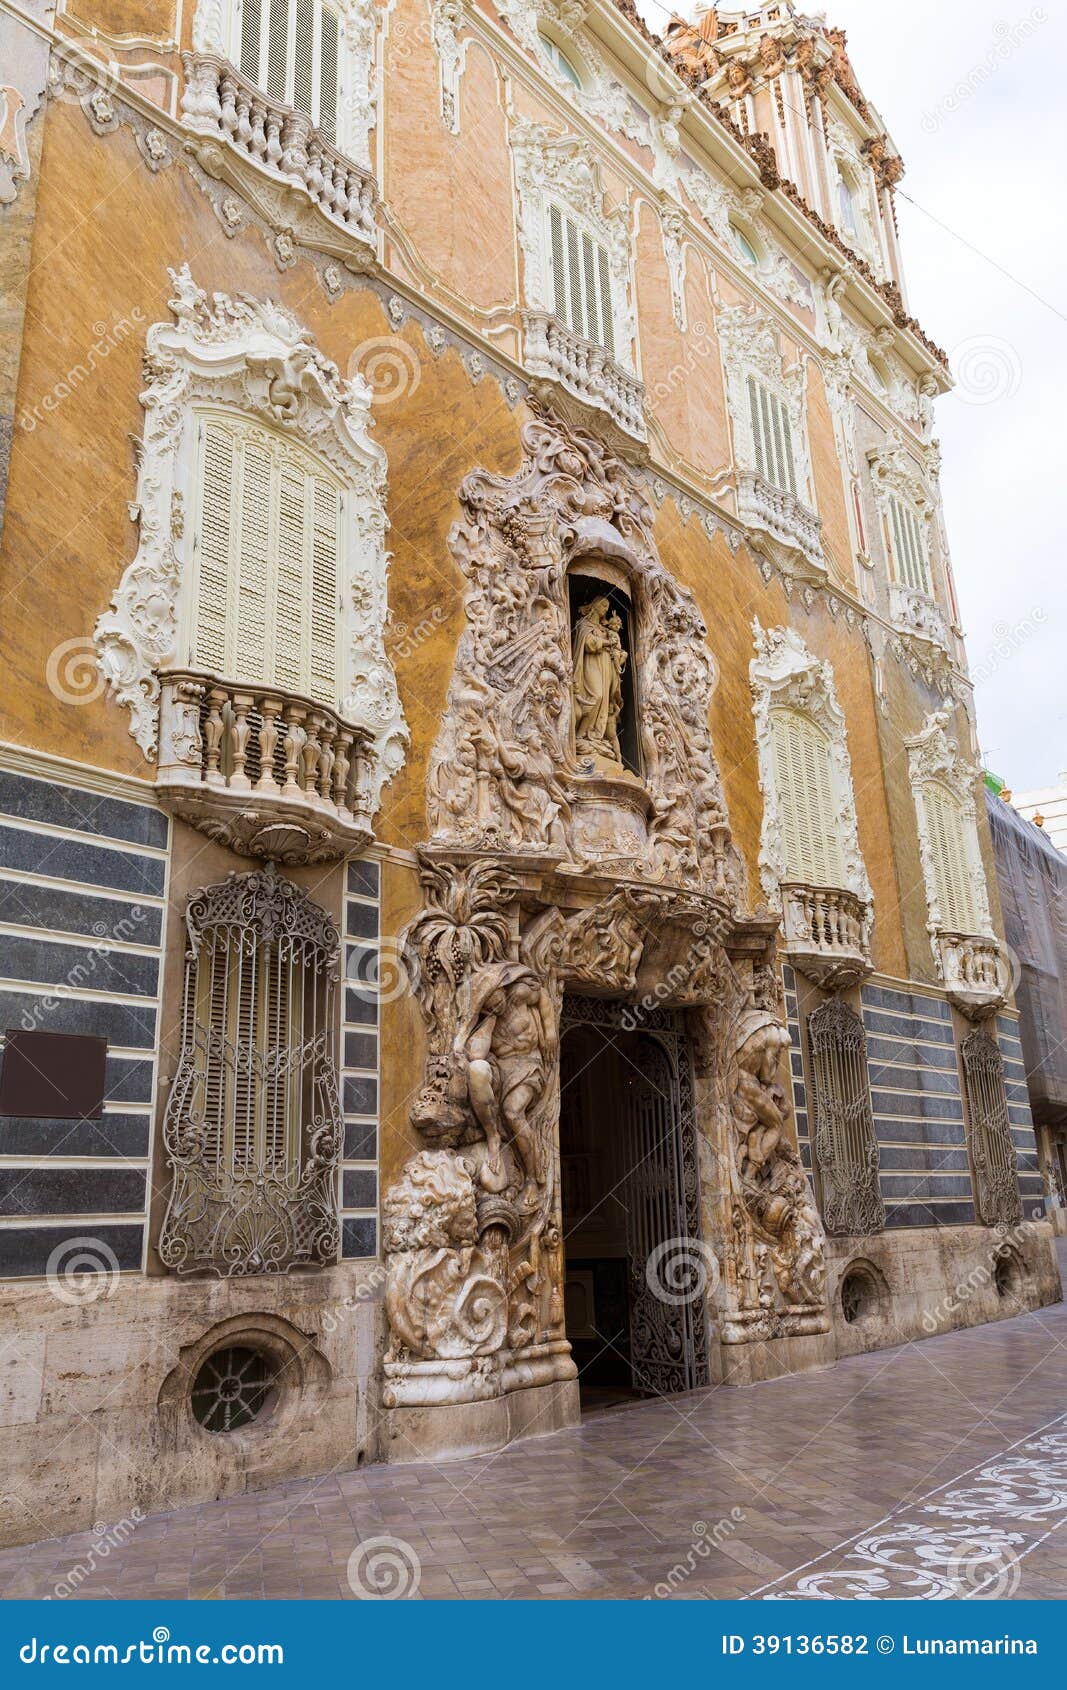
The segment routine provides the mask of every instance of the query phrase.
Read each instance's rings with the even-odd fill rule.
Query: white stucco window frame
[[[339,569],[342,629],[337,708],[347,723],[365,729],[373,746],[372,812],[378,809],[382,785],[403,766],[408,733],[383,638],[387,616],[386,461],[384,450],[369,437],[371,390],[359,375],[346,381],[290,313],[272,301],[207,293],[195,285],[187,265],[171,275],[174,322],[158,322],[148,330],[145,359],[148,383],[140,397],[145,413],[136,496],[129,509],[140,530],[137,550],[94,634],[99,665],[114,697],[130,712],[130,732],[147,759],[156,756],[159,730],[159,670],[184,664],[195,571],[191,555],[198,504],[197,425],[205,409],[236,411],[294,439],[332,471],[343,487]]]
[[[938,903],[934,847],[925,801],[925,787],[937,783],[946,789],[960,806],[963,850],[972,883],[978,937],[995,939],[978,833],[976,791],[981,771],[963,756],[951,729],[951,711],[947,708],[929,715],[921,732],[904,740],[908,756],[910,782],[915,800],[920,856],[924,877],[931,937],[949,929]],[[941,960],[935,943],[935,957]]]

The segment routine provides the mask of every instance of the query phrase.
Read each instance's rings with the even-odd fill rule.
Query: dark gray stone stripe
[[[143,1242],[143,1224],[98,1224],[89,1222],[59,1225],[0,1228],[0,1277],[16,1277],[43,1276],[48,1270],[50,1261],[56,1261],[56,1271],[62,1273],[62,1260],[72,1258],[81,1259],[90,1254],[104,1263],[102,1271],[106,1274],[112,1260],[122,1270],[137,1270],[141,1267]]]
[[[9,924],[90,936],[101,940],[118,939],[137,944],[158,945],[161,939],[163,913],[160,908],[119,899],[96,897],[64,888],[0,879],[0,920]]]
[[[341,1227],[341,1254],[344,1259],[363,1258],[374,1258],[377,1254],[377,1222],[373,1217],[342,1218]]]
[[[969,1174],[969,1159],[965,1147],[943,1148],[916,1145],[907,1147],[889,1146],[879,1146],[880,1169],[888,1171],[913,1172],[920,1175],[934,1171],[960,1171]]]
[[[47,986],[93,992],[155,997],[158,990],[159,959],[117,950],[104,951],[100,946],[78,946],[31,936],[6,934],[0,937],[0,948],[8,978]]]
[[[51,995],[33,995],[0,987],[0,1031],[8,1028],[94,1034],[107,1038],[108,1044],[137,1049],[154,1047],[157,1015],[154,1007],[125,1005],[106,1000],[62,998]]]
[[[144,1210],[147,1176],[144,1170],[121,1168],[4,1168],[0,1169],[0,1215],[23,1215],[32,1216],[107,1213],[129,1213]]]
[[[153,1099],[153,1062],[130,1058],[124,1058],[108,1054],[105,1076],[105,1101],[113,1103],[151,1103]]]
[[[372,1169],[347,1170],[343,1171],[342,1188],[342,1206],[345,1210],[377,1208],[377,1172]]]
[[[951,1148],[966,1142],[964,1125],[962,1121],[949,1122],[939,1119],[921,1119],[889,1118],[875,1115],[876,1132],[879,1139],[893,1142],[918,1143]]]
[[[973,1202],[944,1201],[936,1203],[897,1203],[887,1209],[886,1224],[887,1231],[911,1227],[922,1227],[933,1228],[942,1226],[975,1224],[976,1214]]]
[[[879,1007],[898,1012],[913,1012],[925,1019],[952,1022],[948,1001],[874,985],[865,985],[861,991],[861,1003],[865,1006]]]
[[[919,1093],[912,1094],[888,1092],[879,1089],[871,1092],[876,1115],[891,1117],[896,1115],[917,1116],[927,1119],[962,1121],[962,1106],[958,1096],[948,1097]]]
[[[0,770],[0,812],[19,819],[30,820],[91,834],[119,839],[159,849],[166,849],[168,835],[167,817],[157,808],[87,790],[76,786],[36,778],[7,770]]]
[[[868,1058],[870,1062],[884,1062],[891,1065],[901,1065],[914,1068],[923,1067],[956,1072],[957,1062],[954,1048],[943,1044],[923,1044],[916,1040],[896,1040],[871,1034],[867,1041]]]
[[[863,1016],[865,1028],[872,1033],[895,1035],[907,1040],[939,1044],[951,1047],[953,1043],[952,1026],[936,1022],[920,1022],[913,1018],[873,1009],[864,1009]]]
[[[378,1127],[375,1121],[359,1122],[346,1120],[344,1136],[344,1158],[346,1162],[376,1160],[378,1143]]]
[[[913,1068],[893,1067],[883,1063],[878,1062],[867,1064],[871,1084],[881,1089],[920,1094],[932,1094],[960,1097],[960,1088],[957,1076],[945,1071],[927,1073]]]
[[[935,1199],[968,1199],[971,1195],[970,1174],[945,1172],[940,1173],[923,1172],[919,1179],[912,1180],[907,1175],[890,1172],[882,1175],[880,1180],[883,1196],[887,1199],[929,1202]]]
[[[0,824],[0,866],[26,872],[32,872],[58,880],[111,888],[122,891],[163,896],[165,882],[165,861],[107,847],[87,844],[74,840],[54,838]]]
[[[19,1156],[36,1155],[143,1157],[148,1153],[150,1138],[150,1114],[117,1111],[105,1114],[98,1120],[72,1120],[0,1116],[0,1155]]]

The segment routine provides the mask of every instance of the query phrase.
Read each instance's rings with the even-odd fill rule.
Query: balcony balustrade
[[[941,930],[935,934],[935,946],[939,970],[949,1000],[971,1020],[981,1020],[1004,1005],[1009,982],[1007,961],[997,941],[990,937],[963,934]]]
[[[313,204],[375,254],[377,241],[375,219],[377,191],[373,176],[338,151],[305,114],[268,97],[227,62],[213,54],[183,54],[187,82],[182,97],[182,113],[188,127],[198,134],[226,142],[240,159],[247,160],[276,179],[303,190]]]
[[[866,901],[848,890],[785,882],[781,887],[783,910],[783,948],[797,967],[817,984],[827,989],[838,990],[854,984],[872,971],[867,934],[869,911]]]
[[[367,735],[333,710],[307,697],[277,689],[222,680],[213,675],[191,670],[171,670],[161,674],[160,725],[157,789],[165,808],[240,854],[292,863],[329,861],[363,850],[372,837],[369,789],[371,748]]]
[[[634,376],[628,373],[602,348],[576,335],[551,313],[527,310],[523,315],[525,330],[524,362],[529,373],[559,384],[574,398],[608,415],[626,435],[643,443],[647,433],[643,412],[644,385]]]
[[[937,603],[927,594],[898,582],[892,582],[890,594],[890,606],[891,620],[898,631],[917,637],[947,652],[951,651],[951,639],[946,618]]]
[[[753,471],[741,471],[737,485],[738,515],[743,522],[765,531],[789,550],[799,553],[817,570],[825,571],[821,518],[793,494],[769,483],[764,477]]]

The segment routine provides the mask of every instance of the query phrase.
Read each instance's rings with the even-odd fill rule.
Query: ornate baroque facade
[[[656,39],[627,0],[291,0],[286,57],[265,6],[125,0],[35,1],[1,23],[0,228],[5,245],[0,443],[5,659],[0,886],[6,953],[0,1111],[0,1274],[21,1376],[9,1429],[10,1538],[159,1506],[326,1468],[488,1449],[571,1422],[590,1388],[638,1394],[751,1381],[1051,1300],[1058,1294],[977,771],[973,713],[940,503],[933,403],[949,376],[906,303],[892,198],[903,166],[835,31],[784,6],[704,14]]]

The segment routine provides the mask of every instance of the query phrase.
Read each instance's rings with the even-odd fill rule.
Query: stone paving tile
[[[894,1511],[910,1519],[932,1493],[1036,1433],[1067,1410],[1067,1311],[1062,1304],[1034,1315],[843,1361],[822,1372],[603,1411],[572,1430],[518,1444],[492,1457],[438,1465],[374,1466],[225,1499],[149,1520],[78,1586],[75,1596],[354,1599],[346,1574],[350,1553],[367,1537],[394,1538],[408,1571],[418,1561],[423,1599],[636,1599],[669,1588],[674,1599],[745,1597],[772,1583],[785,1590],[803,1568],[834,1566],[856,1540]],[[47,1596],[92,1549],[90,1533],[0,1552],[0,1596]],[[1067,1596],[1067,1531],[1046,1537],[1020,1565],[1017,1596]]]

